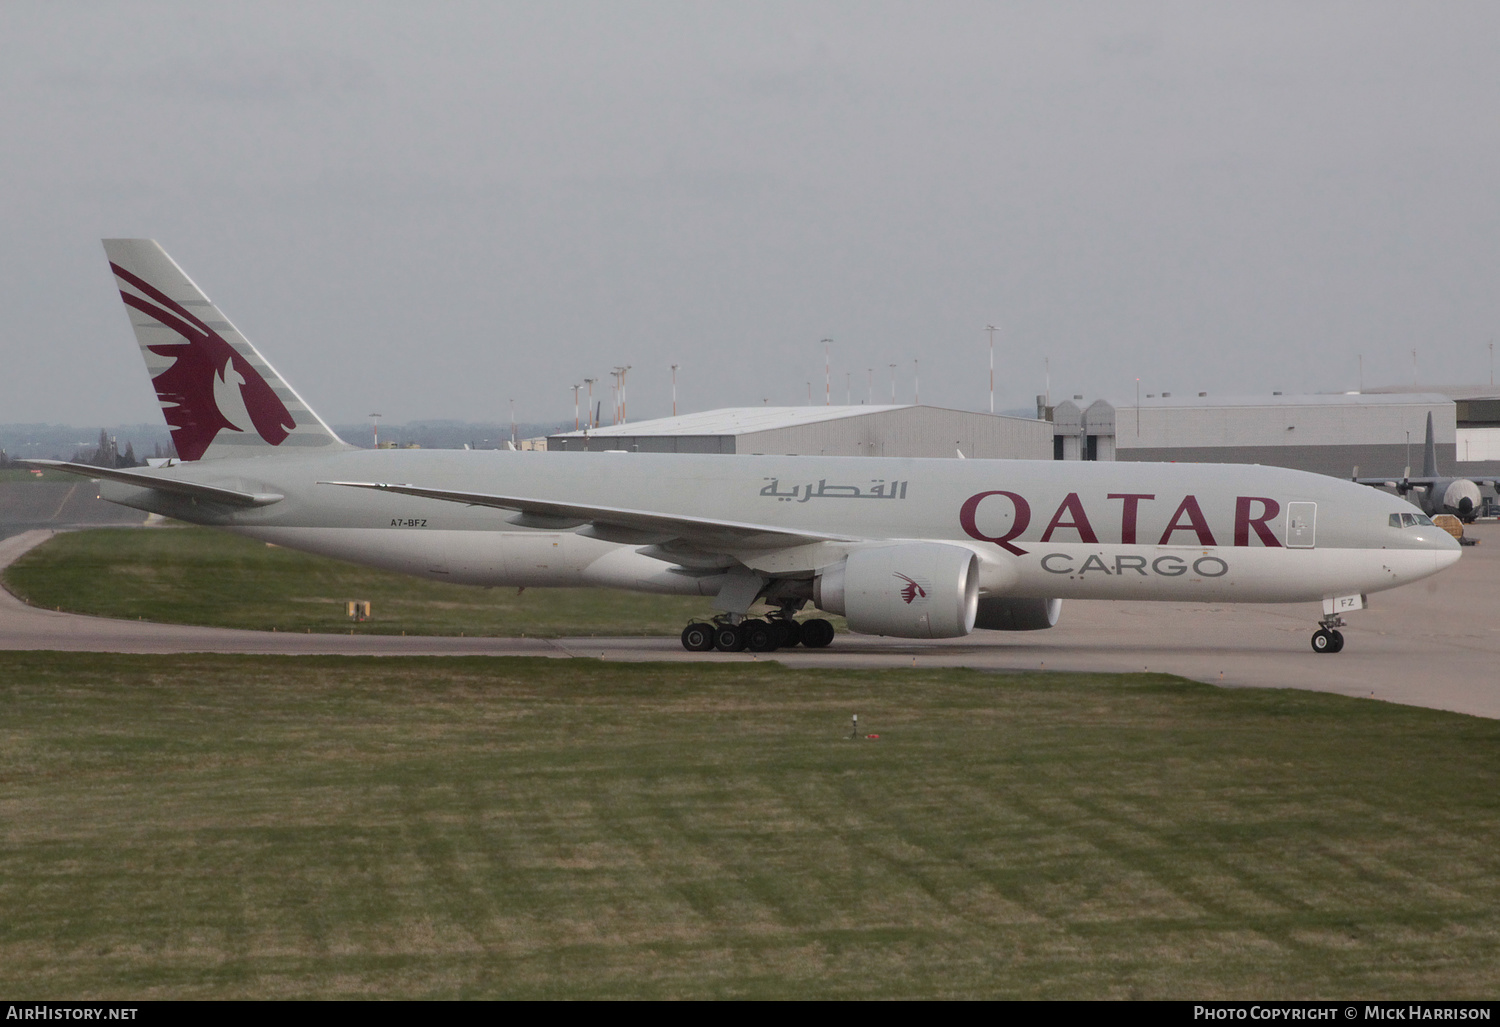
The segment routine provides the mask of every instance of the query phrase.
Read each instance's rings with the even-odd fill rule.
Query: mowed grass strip
[[[773,665],[611,665],[582,660],[374,659],[11,653],[0,655],[0,991],[18,997],[718,997],[1451,998],[1492,996],[1500,986],[1500,723],[1308,692],[1223,690],[1162,676],[992,675],[969,671],[793,671]],[[853,712],[878,740],[849,738]]]
[[[97,616],[261,630],[355,633],[555,637],[585,635],[670,635],[679,633],[691,619],[710,616],[709,598],[646,595],[603,589],[489,589],[444,583],[350,565],[206,528],[172,527],[153,529],[101,529],[61,534],[26,554],[4,572],[5,587],[35,606]],[[373,619],[352,624],[345,611],[349,600],[370,600]]]

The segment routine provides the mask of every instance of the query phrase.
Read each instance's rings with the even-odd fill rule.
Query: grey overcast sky
[[[597,376],[607,417],[609,368],[628,363],[631,420],[669,413],[670,365],[677,362],[682,410],[744,404],[823,402],[823,338],[831,336],[835,402],[864,399],[872,367],[875,399],[911,398],[914,357],[924,403],[985,409],[988,323],[997,323],[997,409],[1031,405],[1050,359],[1052,394],[1132,396],[1134,389],[1240,393],[1355,389],[1362,355],[1366,385],[1397,384],[1421,381],[1488,381],[1491,341],[1500,331],[1500,4],[1486,3],[908,3],[856,2],[113,3],[13,1],[0,5],[0,272],[4,318],[0,421],[93,424],[156,420],[158,410],[97,240],[107,236],[156,237],[326,420],[505,419],[511,397],[522,421],[572,418],[572,384]]]

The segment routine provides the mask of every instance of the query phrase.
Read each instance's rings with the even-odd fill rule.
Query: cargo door
[[[1316,533],[1316,502],[1294,502],[1288,504],[1285,536],[1287,548],[1314,548]]]

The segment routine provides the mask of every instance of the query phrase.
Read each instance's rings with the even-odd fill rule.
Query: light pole
[[[919,360],[914,358],[914,405],[920,406],[919,381]]]
[[[989,413],[994,414],[994,334],[997,329],[995,325],[988,325],[986,329],[989,334]]]
[[[889,366],[891,373],[891,404],[896,406],[896,377],[895,373],[897,364],[891,363]]]
[[[375,450],[379,448],[378,437],[378,421],[383,414],[377,413],[372,413],[368,416],[372,419],[372,435]]]
[[[676,374],[679,364],[671,364],[672,378],[672,415],[674,418],[677,414],[677,389]]]
[[[831,406],[831,381],[830,346],[832,341],[831,337],[822,339],[825,349],[825,406]]]
[[[867,405],[873,405],[873,367],[867,369],[868,373],[867,394]]]
[[[595,378],[585,378],[584,381],[587,385],[588,413],[586,420],[587,425],[591,430],[594,426],[594,407],[592,397],[592,386],[599,379]]]
[[[571,387],[574,393],[575,405],[575,431],[579,430],[580,425],[579,402],[580,385],[576,384]]]

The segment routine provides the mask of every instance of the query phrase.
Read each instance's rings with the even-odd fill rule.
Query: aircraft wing
[[[862,537],[783,528],[751,523],[559,501],[429,488],[406,484],[321,480],[320,484],[384,491],[421,498],[514,511],[522,516],[510,519],[521,526],[562,528],[589,525],[589,533],[606,540],[630,544],[649,544],[680,540],[706,549],[779,549],[819,542],[866,542]]]
[[[1444,475],[1442,476],[1415,476],[1395,478],[1358,478],[1350,479],[1356,483],[1376,487],[1394,488],[1403,494],[1413,488],[1428,488],[1442,482],[1449,482],[1457,480],[1469,480],[1479,486],[1496,485],[1496,478],[1468,478],[1462,475]]]
[[[177,495],[181,495],[209,502],[245,507],[258,507],[273,504],[286,498],[279,493],[252,493],[223,487],[164,477],[140,470],[108,468],[70,462],[41,459],[31,459],[16,462],[59,471],[94,479],[103,479]]]

